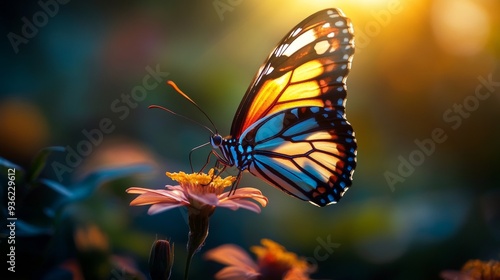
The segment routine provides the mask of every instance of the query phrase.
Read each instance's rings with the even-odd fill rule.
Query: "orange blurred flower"
[[[469,260],[462,268],[460,271],[445,271],[441,272],[441,277],[446,280],[500,280],[500,262],[492,260],[488,262],[477,260]]]
[[[235,245],[228,244],[220,246],[207,252],[205,258],[224,264],[228,266],[219,271],[214,277],[219,280],[243,279],[254,280],[278,279],[291,280],[309,280],[309,274],[316,270],[302,258],[299,258],[295,253],[289,252],[281,245],[269,239],[262,239],[260,243],[264,246],[254,246],[250,249],[257,257],[257,263],[241,248]]]

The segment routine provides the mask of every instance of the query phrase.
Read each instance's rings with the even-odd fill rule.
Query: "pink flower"
[[[209,251],[205,254],[205,258],[211,260],[224,264],[228,266],[219,271],[214,277],[218,280],[262,280],[273,279],[296,280],[308,280],[310,275],[314,270],[304,259],[300,258],[294,253],[286,251],[284,247],[273,241],[268,239],[264,239],[260,241],[263,246],[252,246],[251,251],[257,255],[257,263],[241,248],[235,245],[229,244],[223,245]]]
[[[231,176],[224,178],[214,175],[214,171],[212,168],[207,174],[203,173],[197,173],[187,174],[183,172],[175,173],[171,173],[167,172],[166,175],[180,184],[175,186],[168,185],[163,189],[149,189],[137,187],[133,187],[126,190],[129,193],[140,194],[129,204],[133,206],[152,205],[147,212],[150,214],[154,214],[181,206],[185,206],[188,210],[189,230],[187,249],[187,257],[185,273],[185,279],[187,279],[191,260],[194,254],[198,251],[204,243],[208,235],[209,223],[209,218],[214,212],[217,206],[235,210],[242,208],[250,210],[259,213],[261,210],[258,204],[263,207],[267,206],[268,199],[262,194],[260,190],[253,188],[239,188],[234,191],[223,192],[225,188],[231,186],[236,179]]]
[[[248,187],[246,188],[239,188],[229,196],[229,192],[222,191],[233,184],[235,178],[231,176],[222,179],[220,176],[214,176],[214,171],[212,168],[208,174],[200,173],[187,174],[183,172],[165,174],[180,184],[175,186],[168,185],[163,189],[150,189],[135,187],[127,189],[127,193],[136,194],[140,195],[129,204],[133,206],[152,205],[148,210],[148,214],[154,214],[181,206],[185,206],[195,211],[208,210],[214,210],[216,206],[228,208],[234,210],[241,208],[247,209],[259,213],[261,210],[259,205],[248,199],[253,199],[263,207],[267,205],[268,199],[257,189]]]

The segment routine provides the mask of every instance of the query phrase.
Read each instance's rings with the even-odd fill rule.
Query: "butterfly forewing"
[[[259,71],[250,85],[238,109],[231,130],[232,137],[238,137],[251,125],[264,117],[283,110],[300,106],[332,107],[340,103],[343,108],[343,101],[345,97],[345,79],[348,73],[354,49],[352,26],[349,19],[344,17],[341,11],[336,9],[328,9],[316,13],[307,18],[290,31],[281,41],[273,51]]]

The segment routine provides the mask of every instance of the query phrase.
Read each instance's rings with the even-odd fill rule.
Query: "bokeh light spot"
[[[5,100],[0,102],[0,130],[3,137],[0,137],[1,155],[11,158],[30,158],[40,149],[46,145],[49,137],[48,125],[44,116],[37,106],[31,103],[15,99]]]
[[[455,55],[460,55],[471,56],[476,54],[482,50],[488,38],[490,27],[489,19],[486,10],[475,2],[468,0],[437,0],[432,7],[432,15],[431,17],[434,34],[439,45],[446,51]]]

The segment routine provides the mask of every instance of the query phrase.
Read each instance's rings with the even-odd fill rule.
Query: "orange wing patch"
[[[318,83],[315,81],[309,81],[304,83],[289,85],[277,102],[282,103],[291,102],[295,100],[311,98],[317,97],[322,93],[318,89]]]
[[[287,72],[287,73],[278,78],[271,80],[267,80],[256,95],[256,97],[253,102],[249,109],[244,122],[243,127],[247,127],[254,123],[259,119],[266,115],[266,109],[271,108],[273,103],[277,100],[268,97],[275,97],[278,95],[276,93],[282,92],[287,85],[289,80],[290,80],[291,72]]]
[[[305,63],[293,70],[288,72],[280,77],[272,80],[267,80],[256,95],[256,97],[249,109],[243,127],[247,127],[264,117],[278,112],[284,110],[301,106],[324,106],[323,101],[319,98],[323,93],[320,88],[318,81],[313,79],[324,73],[324,67],[319,60],[313,60]]]
[[[323,66],[321,62],[317,60],[313,60],[305,63],[296,68],[293,72],[292,79],[291,77],[291,82],[294,83],[307,80],[312,79],[321,75],[324,71]]]

